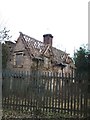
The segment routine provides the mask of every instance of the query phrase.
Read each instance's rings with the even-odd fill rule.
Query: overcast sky
[[[82,44],[85,44],[85,46],[88,42],[88,0],[0,0],[0,26],[2,29],[5,25],[7,28],[8,29],[10,29],[12,36],[12,40],[16,40],[19,35],[19,33],[20,31],[38,40],[43,41],[43,34],[50,33],[54,36],[53,41],[53,46],[64,51],[65,51],[65,49],[68,54],[69,52],[72,57],[74,49],[78,49]]]

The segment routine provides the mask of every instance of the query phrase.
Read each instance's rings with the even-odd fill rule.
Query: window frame
[[[24,53],[23,51],[17,51],[19,52],[14,52],[13,65],[14,67],[18,67],[19,68],[23,67],[24,57],[23,59]],[[22,58],[21,62],[18,62],[21,64],[17,64],[17,56],[20,55],[22,56],[21,60]]]

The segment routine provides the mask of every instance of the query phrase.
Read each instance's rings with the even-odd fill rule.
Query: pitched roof
[[[53,55],[53,62],[60,63],[66,62],[65,61],[65,60],[68,55],[66,52],[60,50],[55,48],[56,47],[52,47],[48,45],[46,45],[42,42],[31,37],[29,37],[29,36],[24,34],[20,32],[20,35],[25,46],[25,47],[27,50],[30,56],[31,57],[36,58],[34,57],[39,57],[45,53],[47,49],[48,50],[50,48]]]

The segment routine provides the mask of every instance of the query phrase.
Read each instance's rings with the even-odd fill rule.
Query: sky
[[[69,56],[73,56],[74,50],[78,49],[82,44],[86,45],[88,42],[88,0],[0,0],[0,28],[1,30],[4,26],[5,27],[9,30],[10,30],[10,34],[12,35],[11,41],[17,40],[17,39],[19,35],[19,32],[21,32],[34,38],[38,40],[43,41],[43,34],[51,33],[54,37],[53,40],[53,46],[61,50],[65,51],[71,55]]]

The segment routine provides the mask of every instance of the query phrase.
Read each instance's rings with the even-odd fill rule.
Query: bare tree
[[[12,36],[9,35],[10,30],[7,30],[5,26],[4,29],[0,31],[0,41],[1,43],[10,39]]]

